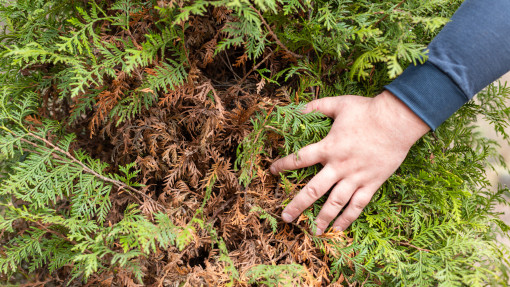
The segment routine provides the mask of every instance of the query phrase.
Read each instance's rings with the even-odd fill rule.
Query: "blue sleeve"
[[[472,98],[475,94],[510,70],[510,0],[466,0],[453,16],[451,20],[433,40],[428,47],[428,60],[424,65],[410,66],[401,75],[385,88],[401,100],[434,130],[465,103]]]

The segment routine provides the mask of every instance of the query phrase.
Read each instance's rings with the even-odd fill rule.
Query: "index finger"
[[[339,111],[339,105],[343,99],[340,95],[336,97],[327,97],[314,100],[306,104],[306,108],[304,109],[303,113],[309,113],[314,111],[318,111],[326,116],[334,119]]]
[[[282,219],[287,222],[291,222],[296,218],[307,208],[311,205],[318,199],[322,196],[339,180],[337,174],[334,169],[329,167],[330,166],[325,166],[322,170],[311,179],[307,184],[294,198],[285,208],[282,213]]]

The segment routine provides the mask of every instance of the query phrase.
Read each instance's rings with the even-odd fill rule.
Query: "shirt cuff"
[[[468,98],[451,78],[440,70],[429,61],[424,64],[415,66],[411,65],[396,79],[390,84],[384,87],[391,92],[403,102],[433,130],[434,130],[469,100]]]

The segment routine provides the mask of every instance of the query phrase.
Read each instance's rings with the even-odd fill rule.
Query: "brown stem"
[[[430,132],[430,133],[434,139],[435,141],[439,141],[439,139],[434,131]]]
[[[42,224],[38,222],[36,222],[37,225],[45,231],[49,233],[53,234],[62,239],[74,245],[76,245],[79,243],[75,241],[68,238],[64,235],[60,233],[55,231],[48,228]],[[91,250],[85,249],[85,253],[90,254],[92,254]]]
[[[269,119],[271,114],[276,106],[276,104],[272,106],[269,110],[267,114],[266,118],[262,124],[262,126],[264,126],[265,127]],[[262,128],[257,134],[254,140],[254,142],[257,142],[258,138],[259,137],[261,132],[262,132]]]
[[[269,33],[273,38],[277,44],[279,46],[283,49],[288,53],[294,57],[299,59],[304,57],[291,51],[279,40],[277,36],[272,30],[268,24],[265,20],[263,16],[260,12],[259,10],[252,6],[251,7],[258,15],[264,25],[268,30]]]
[[[374,26],[375,28],[378,25],[387,18],[389,14],[385,14],[382,18],[375,23]],[[394,10],[395,10],[402,5],[405,1],[406,0],[403,0],[397,4],[393,9]]]
[[[420,251],[427,252],[432,252],[431,250],[418,247],[414,245],[409,243],[410,242],[406,242],[400,241],[402,242],[393,242],[399,245],[411,247]]]
[[[250,74],[257,69],[271,57],[274,53],[274,51],[271,51],[266,57],[253,67],[252,68],[249,72],[245,74],[241,80],[236,84],[239,86],[241,86]]]
[[[49,233],[53,234],[60,238],[65,240],[74,245],[76,245],[79,243],[75,241],[68,238],[64,235],[60,233],[55,231],[48,228],[42,224],[38,222],[36,222],[37,225],[45,231]]]
[[[340,74],[340,73],[344,72],[347,68],[348,67],[352,65],[353,65],[354,62],[352,61],[350,61],[353,56],[353,55],[356,51],[356,48],[353,48],[346,61],[347,65],[346,63],[346,68],[344,68],[340,69],[338,73]]]
[[[220,213],[224,211],[226,207],[230,206],[233,200],[237,198],[237,197],[232,196],[231,198],[226,201],[223,205],[214,212],[210,220],[211,221],[215,219]]]
[[[295,245],[296,245],[297,241],[297,239],[290,247],[286,246],[288,247],[286,251],[283,253],[277,258],[272,260],[272,263],[276,264],[277,262],[286,256],[290,254],[290,252]]]
[[[142,50],[144,48],[140,45],[139,45],[137,41],[134,37],[130,30],[128,29],[127,31],[126,29],[127,33],[133,42],[133,43],[138,50]]]

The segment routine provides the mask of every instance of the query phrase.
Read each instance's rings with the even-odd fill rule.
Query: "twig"
[[[269,119],[271,114],[276,106],[276,104],[274,104],[269,110],[265,119],[264,118],[264,123],[263,121],[262,126],[267,127],[267,125],[266,125]],[[264,129],[260,129],[258,133],[256,135],[254,140],[252,141],[256,143],[260,135],[263,130]]]
[[[370,275],[367,275],[366,279],[361,283],[361,287],[365,286],[365,285],[370,277]]]
[[[439,139],[434,131],[431,131],[430,133],[434,139],[435,141],[439,141]]]
[[[374,24],[374,27],[378,26],[379,24],[387,18],[389,14],[385,14],[383,17]],[[397,4],[393,9],[394,10],[395,10],[402,5],[405,1],[406,0],[403,0]]]
[[[36,222],[38,226],[44,230],[45,231],[52,234],[56,235],[56,236],[65,240],[74,245],[76,245],[79,243],[75,241],[68,238],[62,234],[48,228],[42,224],[38,222]]]
[[[338,72],[339,74],[345,71],[349,66],[353,65],[354,62],[350,61],[353,55],[356,51],[356,48],[353,48],[351,52],[347,58],[346,61],[346,67],[339,70]]]
[[[274,51],[271,51],[266,57],[257,64],[254,66],[253,66],[251,70],[246,73],[243,77],[237,84],[239,86],[241,86],[250,74],[257,69],[271,57],[274,53]]]
[[[290,252],[295,245],[296,245],[297,241],[296,239],[291,246],[283,253],[277,258],[272,260],[273,263],[276,263],[281,259],[286,256],[290,254]]]
[[[212,216],[211,219],[212,220],[217,217],[219,213],[223,211],[225,208],[231,204],[233,200],[237,198],[233,196],[225,202],[220,208],[216,209],[216,210]]]
[[[59,281],[60,282],[62,282],[63,281],[56,278],[50,278],[45,281],[39,281],[31,283],[25,283],[18,286],[23,287],[33,287],[40,286],[44,287],[45,286],[49,283],[55,280],[55,279]],[[22,275],[26,276],[28,275],[24,274]]]
[[[49,233],[53,234],[62,239],[74,245],[76,245],[79,243],[75,241],[68,238],[64,235],[60,233],[50,229],[45,226],[39,222],[35,222],[37,225],[45,231]],[[90,250],[86,249],[85,248],[85,253],[92,254],[92,253]]]
[[[133,35],[129,29],[125,30],[132,40],[134,45],[135,45],[138,50],[142,50],[143,48],[142,46],[138,44],[137,40],[135,39]]]
[[[411,247],[420,251],[427,252],[432,252],[432,250],[421,248],[409,243],[410,242],[395,242],[395,241],[393,242],[399,245]]]
[[[221,57],[220,58],[227,66],[227,67],[233,74],[235,76],[238,78],[240,78],[238,74],[234,71],[231,63],[226,50],[223,52],[225,53],[225,57],[228,63],[228,64],[224,61],[226,60]]]
[[[277,36],[272,30],[268,24],[265,20],[263,16],[260,12],[259,10],[252,6],[251,7],[258,15],[264,25],[268,30],[269,34],[271,35],[278,45],[288,53],[294,57],[299,59],[302,58],[304,57],[291,51],[279,40]]]

